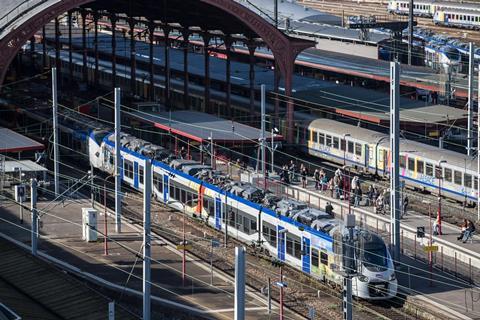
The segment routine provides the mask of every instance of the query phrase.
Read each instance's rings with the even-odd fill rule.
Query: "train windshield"
[[[386,270],[387,266],[388,266],[387,261],[386,247],[383,245],[377,245],[371,246],[368,245],[364,247],[362,260],[365,267],[370,270],[379,271]]]
[[[453,62],[455,62],[459,60],[460,56],[457,50],[449,49],[447,50],[445,50],[445,55]]]

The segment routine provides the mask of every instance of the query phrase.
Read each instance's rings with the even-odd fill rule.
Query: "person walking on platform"
[[[308,172],[306,167],[302,164],[301,169],[301,170],[300,174],[301,172],[302,187],[305,188],[307,187],[307,178]]]
[[[317,169],[315,169],[314,174],[315,186],[315,190],[319,190],[320,184],[320,171]]]

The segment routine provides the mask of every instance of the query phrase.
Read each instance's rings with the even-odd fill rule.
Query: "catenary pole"
[[[267,187],[266,184],[267,181],[266,176],[266,153],[265,146],[266,142],[265,131],[265,102],[266,104],[265,98],[266,100],[265,91],[265,86],[263,83],[261,86],[261,138],[260,136],[261,142],[261,157],[262,161],[261,164],[261,168],[264,185],[264,187],[265,191]]]
[[[478,107],[477,108],[477,186],[478,184],[477,193],[477,221],[480,221],[480,64],[477,82],[478,80],[477,102]]]
[[[53,121],[52,119],[53,125],[53,143],[54,151],[53,149],[54,155],[54,184],[55,196],[58,196],[60,194],[59,185],[59,161],[58,156],[59,158],[58,141],[59,143],[58,136],[58,111],[57,88],[57,69],[52,67],[52,91]]]
[[[151,233],[151,195],[152,193],[151,162],[146,159],[144,169],[144,179],[143,202],[144,223],[143,234],[143,306],[143,320],[151,320]]]
[[[469,67],[468,82],[468,108],[467,115],[468,113],[467,134],[467,154],[472,157],[473,153],[473,113],[474,79],[474,46],[471,41],[469,44],[469,64],[468,69]]]
[[[117,233],[121,233],[121,175],[120,175],[122,164],[120,151],[121,137],[121,95],[120,88],[115,88],[114,105],[115,103],[115,114],[114,118],[115,124],[114,123],[115,131],[114,133],[115,137],[115,229]]]
[[[391,221],[391,245],[393,252],[394,260],[400,261],[400,221],[399,198],[399,189],[400,185],[399,176],[399,149],[400,145],[399,136],[399,127],[400,121],[399,117],[400,101],[400,87],[399,83],[400,65],[398,62],[391,62],[390,69],[390,134],[391,163],[390,178],[390,199]]]
[[[413,41],[413,31],[414,17],[413,12],[414,4],[414,0],[410,0],[409,3],[408,32],[408,65],[412,65],[412,61]]]
[[[352,278],[356,271],[356,266],[354,258],[354,240],[353,231],[355,227],[355,214],[348,214],[345,218],[345,226],[348,231],[348,235],[342,237],[342,241],[344,244],[345,251],[345,255],[343,261],[344,267],[343,292],[342,291],[343,299],[343,320],[353,320],[352,295]]]
[[[235,250],[235,296],[234,300],[235,304],[234,309],[234,320],[245,320],[245,247],[236,247]]]
[[[37,242],[38,238],[37,231],[38,233],[37,223],[38,221],[36,205],[37,207],[37,183],[36,179],[31,179],[31,218],[31,252],[33,255],[37,255]]]

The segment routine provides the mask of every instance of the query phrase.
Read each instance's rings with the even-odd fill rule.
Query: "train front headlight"
[[[394,271],[390,276],[389,279],[389,281],[393,281],[396,280],[396,275]]]
[[[369,278],[367,276],[363,275],[359,275],[358,278],[361,282],[368,282],[369,280]]]

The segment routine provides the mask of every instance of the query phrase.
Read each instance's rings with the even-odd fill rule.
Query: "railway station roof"
[[[46,168],[30,160],[19,160],[15,161],[5,161],[5,173],[14,173],[16,168],[21,168],[23,173],[24,172],[41,172],[48,171]]]
[[[18,133],[7,128],[0,128],[0,153],[19,152],[23,151],[36,150],[40,150],[44,149],[44,145],[40,143],[36,142],[36,141]]]
[[[157,128],[198,142],[209,141],[211,135],[216,143],[257,143],[260,137],[261,130],[241,123],[220,118],[210,114],[192,111],[176,111],[174,112],[131,112],[135,117],[144,122],[151,123]],[[283,136],[275,135],[274,140],[282,140]],[[271,139],[271,134],[266,131],[266,138]]]
[[[390,117],[390,98],[388,94],[359,87],[351,87],[344,85],[338,85],[323,88],[319,90],[307,90],[296,92],[294,96],[299,99],[320,104],[324,108],[329,109],[338,114],[379,124],[389,125]],[[400,120],[404,123],[445,123],[458,120],[465,119],[467,115],[464,110],[444,105],[428,105],[425,101],[417,100],[413,100],[406,97],[401,97],[400,102]],[[344,97],[348,94],[348,98]]]

